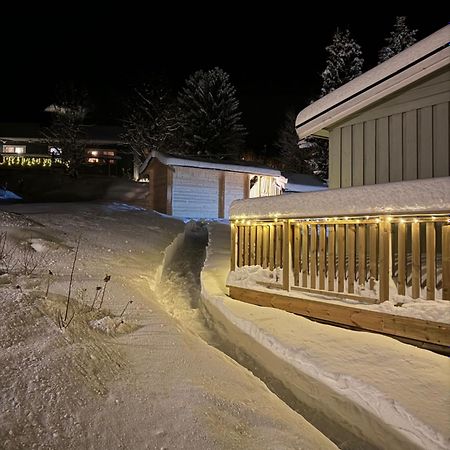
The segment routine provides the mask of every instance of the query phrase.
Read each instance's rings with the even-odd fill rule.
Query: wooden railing
[[[296,290],[355,299],[370,302],[382,302],[388,300],[390,295],[408,295],[414,299],[421,297],[430,300],[438,299],[450,300],[450,226],[448,213],[435,215],[373,216],[330,218],[267,220],[233,220],[231,226],[231,270],[245,266],[260,266],[271,270],[282,269],[280,288],[287,290]]]

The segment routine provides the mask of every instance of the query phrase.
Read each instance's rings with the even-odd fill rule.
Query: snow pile
[[[116,333],[119,327],[123,323],[122,319],[109,316],[105,316],[101,318],[89,321],[89,325],[94,329],[102,332],[106,334],[112,334]]]
[[[0,232],[7,230],[17,244],[29,243],[30,234],[49,243],[49,258],[44,268],[53,270],[48,297],[44,299],[48,278],[35,276],[3,275],[0,280],[0,447],[7,449],[28,448],[64,448],[69,450],[83,448],[245,448],[251,450],[271,448],[333,449],[334,445],[269,391],[263,383],[246,370],[184,328],[161,308],[157,295],[163,295],[175,303],[184,295],[190,296],[191,283],[180,284],[174,276],[161,292],[157,288],[158,274],[165,250],[185,228],[182,222],[152,212],[92,203],[32,204],[8,206],[8,214],[0,213]],[[68,328],[58,328],[57,315],[64,311],[75,248],[81,233],[81,242],[74,274],[69,312],[74,317]],[[103,306],[108,312],[91,308],[98,287],[102,286],[105,273],[112,275],[104,295]],[[184,262],[190,258],[189,247],[182,247],[185,253],[173,252],[171,269],[180,262],[180,277]],[[133,300],[123,315],[126,324],[121,324],[116,333],[106,334],[129,300]],[[121,326],[133,323],[133,330],[124,333]]]
[[[448,449],[450,444],[450,360],[445,357],[401,343],[391,338],[376,334],[346,330],[321,324],[280,310],[260,307],[232,300],[226,296],[225,280],[228,272],[229,257],[228,250],[229,231],[223,226],[214,224],[210,226],[211,234],[207,260],[202,275],[202,297],[207,310],[227,336],[244,352],[251,355],[274,378],[278,379],[292,394],[302,401],[305,417],[339,444],[349,448]],[[339,425],[354,435],[346,442],[345,434],[337,429]],[[257,269],[251,271],[267,278],[267,272]],[[356,445],[352,439],[361,440]]]
[[[450,212],[450,177],[437,178],[399,182],[312,192],[234,201],[230,208],[230,215],[231,219],[246,218],[301,218],[332,217],[337,215],[343,216],[383,214],[428,213]]]
[[[2,188],[0,188],[0,202],[3,201],[14,201],[21,200],[22,198],[13,192]]]

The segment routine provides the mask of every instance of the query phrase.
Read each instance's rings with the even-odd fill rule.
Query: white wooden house
[[[238,199],[277,195],[281,194],[286,180],[278,170],[241,163],[216,161],[197,158],[173,156],[153,151],[141,167],[141,176],[147,176],[149,183],[149,206],[159,212],[176,216],[195,218],[223,218],[229,216],[229,209],[231,202]]]

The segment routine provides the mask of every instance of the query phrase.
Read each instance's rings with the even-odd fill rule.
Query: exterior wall
[[[243,199],[245,194],[246,189],[245,185],[248,184],[249,179],[248,174],[244,173],[232,172],[226,172],[225,179],[225,200],[224,217],[229,219],[229,212],[231,203],[235,200]]]
[[[215,170],[176,166],[174,169],[172,203],[173,215],[182,217],[201,218],[217,218],[219,205],[219,177],[220,171]]]
[[[374,184],[446,176],[450,175],[449,135],[450,87],[450,66],[390,98],[340,124],[330,130],[329,177],[329,188],[334,188]]]
[[[170,198],[168,198],[168,193],[171,194],[171,169],[157,160],[155,158],[152,162],[148,170],[149,180],[149,204],[150,208],[165,214],[171,214],[172,212],[170,207],[171,205]]]

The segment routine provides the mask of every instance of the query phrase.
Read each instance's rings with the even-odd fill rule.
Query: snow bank
[[[450,443],[450,362],[448,358],[401,343],[393,339],[372,333],[356,332],[320,324],[280,310],[255,306],[232,300],[226,296],[225,280],[228,272],[228,232],[224,226],[214,224],[210,226],[211,234],[207,260],[202,275],[202,296],[206,310],[219,325],[217,329],[226,329],[227,339],[234,339],[235,345],[248,353],[274,377],[279,380],[314,412],[308,418],[318,429],[330,428],[328,420],[341,425],[362,441],[362,445],[334,441],[353,448],[385,448],[408,449],[414,448],[431,449],[447,449]]]
[[[450,212],[450,177],[437,178],[399,182],[312,192],[233,201],[230,208],[230,215],[231,219],[246,218],[288,218],[293,217],[304,218],[381,214],[429,213]]]

